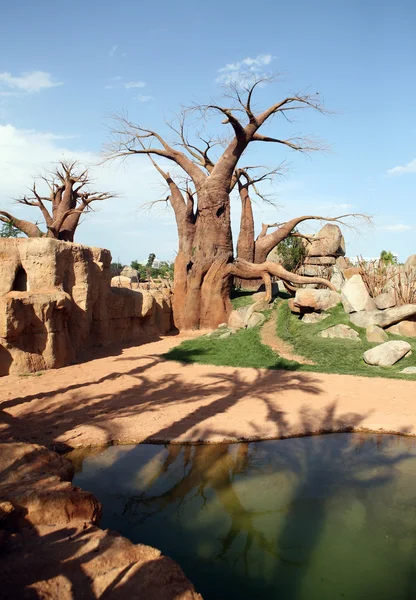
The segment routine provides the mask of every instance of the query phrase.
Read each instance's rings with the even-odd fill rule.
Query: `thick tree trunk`
[[[221,322],[227,322],[231,310],[230,295],[230,275],[227,264],[233,259],[233,249],[228,196],[214,186],[208,185],[198,191],[198,209],[192,227],[180,227],[178,222],[179,244],[179,252],[175,262],[173,309],[175,326],[180,330],[217,327]]]

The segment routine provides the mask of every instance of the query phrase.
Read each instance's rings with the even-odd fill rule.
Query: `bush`
[[[277,250],[282,266],[287,270],[291,272],[296,272],[303,263],[306,255],[306,250],[302,238],[296,237],[288,237],[277,245]]]

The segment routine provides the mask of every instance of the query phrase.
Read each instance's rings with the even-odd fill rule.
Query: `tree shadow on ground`
[[[41,394],[15,397],[0,403],[0,441],[21,441],[41,443],[53,449],[63,442],[69,447],[81,446],[83,428],[93,427],[100,430],[102,443],[115,442],[129,418],[138,419],[145,429],[154,431],[149,435],[142,435],[138,441],[168,441],[192,433],[192,439],[204,439],[204,421],[223,414],[226,420],[229,411],[235,408],[249,395],[259,400],[259,410],[263,411],[269,427],[268,437],[279,437],[281,425],[276,419],[279,415],[279,408],[270,403],[270,393],[278,400],[280,394],[291,390],[302,391],[313,396],[321,392],[317,379],[308,374],[277,373],[260,370],[250,370],[250,376],[236,369],[227,374],[214,372],[202,381],[192,381],[182,376],[180,366],[177,372],[164,374],[159,368],[156,376],[147,372],[163,362],[162,358],[150,354],[137,360],[137,365],[120,373],[114,372],[100,378],[50,390]],[[125,377],[126,387],[120,391],[103,391],[102,383]],[[54,401],[54,397],[70,391],[72,401],[62,403]],[[228,439],[242,437],[229,421]],[[166,424],[158,428],[157,423],[163,422],[165,409],[176,408],[165,420]],[[12,412],[15,406],[21,409],[16,417]]]

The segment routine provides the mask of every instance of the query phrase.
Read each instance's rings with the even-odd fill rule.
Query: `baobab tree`
[[[52,173],[41,178],[48,189],[49,195],[45,196],[40,193],[35,182],[32,187],[28,196],[24,196],[16,200],[18,204],[37,208],[41,211],[46,227],[46,232],[40,229],[37,222],[32,222],[20,219],[5,211],[0,210],[0,221],[11,224],[29,237],[47,237],[72,242],[77,228],[80,222],[80,216],[90,211],[92,202],[104,200],[114,197],[113,193],[92,191],[87,188],[90,183],[88,169],[80,170],[75,162],[62,162]]]
[[[196,134],[197,142],[189,139],[186,120],[190,112],[185,110],[172,127],[176,140],[171,144],[157,132],[135,124],[122,115],[116,117],[111,141],[107,148],[107,160],[137,155],[147,155],[170,189],[168,199],[175,213],[179,242],[178,254],[175,261],[173,307],[175,324],[180,330],[211,327],[227,321],[231,309],[230,296],[230,284],[233,277],[245,279],[263,279],[270,297],[271,277],[275,276],[292,284],[317,283],[333,288],[329,281],[316,277],[305,277],[286,271],[283,266],[266,260],[268,246],[274,247],[284,236],[284,232],[291,234],[296,224],[289,223],[272,234],[264,233],[255,243],[249,188],[265,177],[247,174],[253,171],[252,167],[239,168],[239,162],[247,148],[255,142],[279,145],[298,152],[310,152],[321,148],[317,143],[306,138],[283,138],[264,135],[259,130],[275,116],[288,116],[290,112],[304,109],[325,112],[318,95],[294,94],[275,103],[265,110],[255,113],[252,100],[255,90],[262,80],[257,80],[241,89],[234,85],[231,106],[217,104],[201,105],[192,109],[193,114],[197,111],[202,120],[210,113],[220,114],[224,125],[231,128],[231,138],[222,141]],[[234,258],[230,214],[230,194],[237,185],[243,204],[242,235],[239,240],[239,255]],[[161,168],[158,159],[170,160],[181,172],[184,179]],[[213,147],[221,147],[222,152],[213,157]],[[301,220],[320,217],[301,217]]]

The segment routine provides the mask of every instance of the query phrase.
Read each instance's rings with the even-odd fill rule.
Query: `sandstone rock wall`
[[[61,367],[75,361],[85,350],[94,346],[139,340],[147,336],[167,333],[172,327],[172,316],[169,290],[137,290],[111,287],[111,255],[109,251],[51,239],[29,239],[8,238],[0,240],[0,376],[12,373],[22,373]]]

